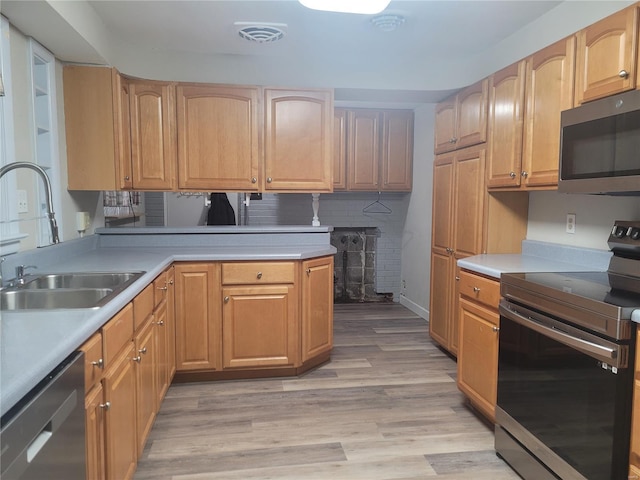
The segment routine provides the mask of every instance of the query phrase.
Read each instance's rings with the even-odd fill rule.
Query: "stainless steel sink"
[[[114,288],[130,284],[145,272],[126,272],[122,273],[102,272],[83,272],[79,273],[45,274],[36,277],[32,280],[28,280],[22,288],[27,289],[41,289],[96,288]]]
[[[97,308],[106,303],[104,300],[113,293],[113,289],[99,288],[77,289],[44,289],[40,290],[34,289],[6,290],[0,292],[0,310],[52,309],[93,308]]]
[[[0,292],[0,310],[57,309],[92,308],[99,308],[107,303],[146,272],[142,271],[135,272],[87,272],[48,274],[26,277],[23,284],[17,284]]]

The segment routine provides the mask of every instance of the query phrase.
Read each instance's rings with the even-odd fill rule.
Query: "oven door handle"
[[[548,317],[519,306],[510,308],[508,303],[503,300],[499,306],[499,311],[501,315],[540,334],[564,344],[615,367],[626,367],[624,359],[620,358],[618,345],[611,347],[594,343],[584,339],[579,338],[552,327],[543,324],[537,317],[551,323],[560,323]],[[514,309],[516,308],[525,312],[526,316]]]

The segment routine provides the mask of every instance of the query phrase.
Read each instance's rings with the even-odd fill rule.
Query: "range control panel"
[[[636,221],[616,221],[613,226],[608,239],[608,245],[614,252],[619,251],[631,251],[640,252],[640,220]]]

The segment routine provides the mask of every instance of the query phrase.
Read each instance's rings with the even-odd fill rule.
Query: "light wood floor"
[[[430,341],[425,321],[400,305],[359,304],[335,306],[335,346],[331,362],[299,378],[255,380],[173,385],[168,392],[139,463],[135,479],[174,480],[216,479],[233,480],[417,480],[435,476],[439,479],[507,480],[520,478],[493,453],[493,431],[467,407],[455,384],[456,364]]]

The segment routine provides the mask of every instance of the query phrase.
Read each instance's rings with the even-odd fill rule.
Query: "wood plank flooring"
[[[427,322],[398,304],[335,305],[335,345],[331,362],[301,377],[171,385],[138,466],[134,479],[175,480],[415,480],[435,477],[439,479],[510,480],[519,478],[493,451],[493,430],[469,409],[455,384],[456,364],[429,340]]]

